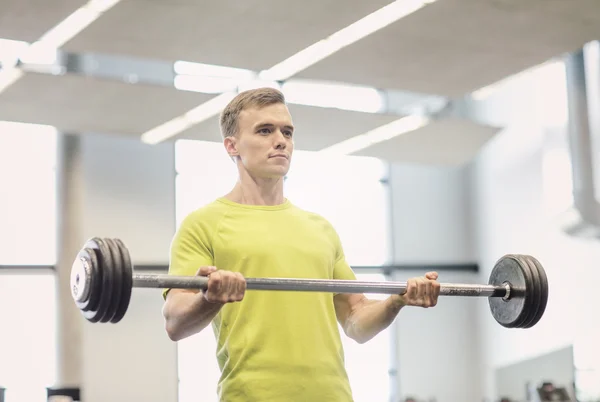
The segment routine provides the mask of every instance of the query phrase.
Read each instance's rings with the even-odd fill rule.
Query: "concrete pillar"
[[[82,382],[82,341],[83,319],[71,296],[70,285],[70,273],[72,264],[85,239],[82,238],[83,228],[83,198],[84,190],[82,162],[80,147],[80,137],[74,135],[60,134],[58,140],[57,191],[57,262],[56,266],[57,284],[57,325],[57,382],[56,387],[80,387]]]

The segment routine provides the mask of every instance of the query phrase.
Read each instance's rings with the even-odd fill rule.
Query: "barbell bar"
[[[95,237],[87,241],[79,252],[72,265],[70,279],[71,291],[74,302],[85,318],[92,323],[118,323],[125,315],[129,305],[133,288],[188,289],[207,290],[208,277],[146,274],[134,273],[129,251],[121,240]],[[488,297],[492,316],[499,324],[507,328],[530,328],[537,324],[544,314],[548,298],[548,283],[546,274],[540,262],[532,256],[520,254],[507,254],[499,259],[494,266],[487,285],[440,283],[440,296]],[[407,282],[342,280],[294,278],[245,278],[247,291],[290,291],[346,293],[402,294],[407,290]]]

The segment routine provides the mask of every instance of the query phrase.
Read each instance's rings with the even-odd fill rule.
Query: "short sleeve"
[[[214,257],[212,249],[212,232],[196,214],[192,213],[185,218],[176,232],[172,240],[170,248],[169,269],[168,275],[187,276],[191,276],[195,275],[201,266],[210,266],[214,265]],[[166,298],[169,289],[165,289],[162,296]]]
[[[356,280],[356,276],[354,272],[350,266],[347,262],[341,241],[337,233],[333,227],[332,230],[334,239],[334,243],[336,248],[336,259],[334,267],[333,278],[337,280]]]

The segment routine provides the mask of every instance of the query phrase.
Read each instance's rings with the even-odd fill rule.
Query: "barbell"
[[[88,321],[94,323],[117,323],[123,319],[129,306],[133,288],[173,288],[207,290],[208,277],[143,274],[134,273],[129,251],[121,240],[95,237],[87,241],[79,252],[72,265],[70,276],[71,293],[77,307]],[[488,297],[492,316],[502,326],[508,328],[530,328],[537,324],[544,314],[548,298],[548,282],[546,274],[540,262],[530,255],[508,254],[498,259],[493,268],[487,285],[440,283],[440,296]],[[246,290],[271,291],[292,291],[350,293],[401,294],[407,290],[407,282],[369,282],[354,280],[341,280],[290,278],[246,278]]]

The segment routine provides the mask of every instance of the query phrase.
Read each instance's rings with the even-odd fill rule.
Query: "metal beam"
[[[154,85],[175,88],[174,82],[177,75],[174,69],[174,63],[164,61],[96,53],[74,53],[58,51],[54,64],[42,64],[18,62],[17,66],[23,71],[55,75],[70,74],[86,76],[102,79],[114,80],[129,84],[137,84]],[[377,113],[382,114],[404,116],[415,114],[433,116],[446,110],[453,101],[441,95],[414,92],[394,89],[374,88],[380,95],[383,105]],[[309,80],[312,84],[335,85],[355,85],[351,83],[314,80]],[[199,90],[200,93],[217,94],[221,92]],[[260,72],[253,72],[257,77]],[[278,84],[283,85],[286,81],[282,81]]]

